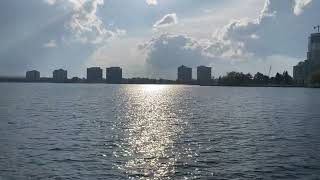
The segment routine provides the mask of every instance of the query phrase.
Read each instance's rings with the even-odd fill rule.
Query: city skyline
[[[175,79],[175,68],[183,64],[194,68],[199,64],[214,67],[213,76],[218,76],[233,71],[240,71],[252,73],[257,71],[267,74],[269,67],[273,66],[271,74],[288,70],[292,76],[292,67],[305,58],[305,50],[307,46],[306,36],[318,30],[312,28],[319,24],[317,11],[320,6],[320,2],[313,0],[286,0],[280,1],[274,0],[218,1],[207,0],[194,2],[190,0],[182,1],[172,1],[162,0],[156,1],[134,0],[130,1],[118,0],[91,0],[87,1],[33,0],[27,1],[5,0],[0,2],[0,21],[3,25],[0,34],[1,39],[0,46],[0,76],[24,76],[25,70],[31,70],[36,69],[42,72],[43,76],[49,76],[54,69],[67,69],[70,76],[85,77],[85,67],[101,66],[99,67],[119,66],[125,69],[124,77],[142,77]],[[24,8],[21,14],[11,10]],[[197,72],[193,71],[193,77]]]
[[[136,77],[123,77],[123,70],[121,67],[117,67],[113,66],[114,67],[108,67],[103,70],[103,68],[99,67],[90,67],[86,68],[87,73],[85,77],[69,76],[68,74],[68,70],[62,69],[62,68],[54,70],[52,72],[51,76],[42,76],[41,72],[37,70],[30,70],[26,71],[25,75],[25,78],[30,80],[33,81],[39,81],[41,77],[42,78],[51,78],[55,82],[64,82],[64,80],[75,78],[87,79],[87,80],[95,82],[98,82],[102,80],[108,80],[113,83],[114,81],[119,83],[120,79],[133,78],[138,78]],[[182,65],[178,67],[177,67],[175,80],[179,81],[180,80],[179,76],[184,76],[185,72],[182,73],[184,74],[179,75],[179,70],[182,66],[182,68],[187,68],[188,70],[188,80],[185,80],[180,83],[189,83],[193,80],[195,80],[198,78],[198,74],[194,79],[192,75],[193,68]],[[213,79],[212,73],[211,71],[212,67],[208,67],[201,65],[200,65],[196,67],[195,72],[196,70],[199,74],[199,68],[209,68],[210,72],[209,77]],[[205,73],[209,74],[206,71]],[[145,77],[140,77],[143,78],[147,78]],[[13,78],[16,76],[12,76]],[[107,72],[110,71],[109,73]],[[162,78],[157,78],[160,79]]]
[[[232,71],[223,76],[219,76],[219,78],[215,78],[212,75],[212,67],[205,66],[201,65],[196,67],[196,82],[193,78],[193,68],[181,64],[177,69],[177,76],[176,80],[166,80],[167,83],[198,85],[257,85],[274,86],[272,85],[292,86],[290,87],[301,86],[307,87],[314,86],[318,86],[320,79],[319,63],[320,51],[320,25],[313,27],[317,29],[317,33],[312,33],[308,38],[308,43],[307,56],[306,60],[300,62],[296,65],[292,67],[293,71],[293,78],[289,75],[288,71],[284,71],[281,76],[278,71],[275,77],[270,76],[272,68],[270,65],[270,67],[268,75],[258,72],[254,75],[247,73]],[[103,77],[103,69],[99,67],[91,67],[87,68],[87,74],[86,78],[73,77],[69,82],[67,70],[62,69],[54,70],[51,80],[45,82],[67,83],[76,82],[99,83],[106,83],[117,84],[130,83],[129,81],[136,78],[123,78],[123,68],[114,66],[112,67],[107,67],[105,73],[105,80]],[[40,72],[36,70],[26,72],[25,80],[31,82],[41,82]],[[161,77],[159,81],[150,81],[147,83],[162,83]],[[14,79],[10,79],[2,78],[2,81],[14,81]],[[16,81],[24,81],[21,79],[16,79]],[[140,83],[146,83],[146,81],[140,81]],[[130,82],[134,84],[134,81]]]
[[[278,72],[275,76],[266,75],[259,72],[253,74],[233,71],[229,72],[225,75],[217,77],[212,76],[212,67],[209,67],[201,65],[196,67],[197,74],[194,79],[192,75],[192,68],[182,65],[176,69],[176,79],[172,80],[159,78],[152,79],[144,77],[135,77],[131,78],[123,77],[123,71],[121,67],[107,67],[106,70],[105,79],[103,76],[103,69],[100,67],[91,67],[87,68],[87,76],[83,78],[76,77],[68,78],[68,71],[63,69],[54,70],[52,77],[41,77],[40,72],[36,70],[28,71],[26,72],[26,76],[22,78],[8,77],[0,77],[0,82],[25,82],[70,83],[96,83],[119,84],[182,84],[189,85],[212,86],[250,86],[254,87],[258,86],[271,87],[316,87],[319,80],[318,75],[319,71],[317,66],[313,66],[313,70],[306,78],[310,80],[310,83],[301,84],[299,81],[299,77],[296,72],[292,78],[288,73],[288,71],[284,71],[282,74]],[[292,67],[296,71],[296,66]],[[320,36],[320,33],[316,34]]]
[[[110,180],[145,179],[320,179],[320,138],[319,134],[320,116],[320,23],[319,18],[320,0],[0,0],[0,145],[0,179],[73,179],[86,180],[105,179]]]

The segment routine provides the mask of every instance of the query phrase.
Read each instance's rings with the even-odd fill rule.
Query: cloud
[[[312,7],[308,8],[308,10],[303,12],[301,10],[298,14],[294,11],[298,5],[301,9],[302,8],[312,1],[298,1],[284,0],[280,1],[274,0],[266,0],[265,5],[259,17],[255,19],[242,19],[233,21],[214,35],[214,38],[224,41],[231,41],[231,44],[238,43],[243,44],[242,49],[243,52],[252,53],[259,57],[264,57],[276,54],[298,57],[305,53],[306,49],[307,38],[313,26],[312,19],[316,19],[317,15],[317,9],[320,4],[319,2],[314,2]]]
[[[295,4],[296,3],[294,8],[294,12],[296,15],[300,15],[303,11],[304,8],[312,2],[312,0],[295,0]]]
[[[141,39],[131,38],[116,39],[118,40],[111,43],[113,44],[107,44],[96,49],[88,58],[86,62],[83,67],[99,66],[101,67],[120,66],[124,69],[123,74],[124,72],[124,77],[145,77],[146,74],[144,70],[145,70],[144,66],[145,54],[137,50],[136,46],[132,46],[132,44],[136,45],[140,43]]]
[[[254,74],[257,72],[261,72],[267,75],[270,65],[272,68],[271,76],[278,72],[282,72],[286,70],[292,73],[292,68],[300,59],[284,55],[278,55],[276,54],[264,57],[259,57],[249,54],[241,56],[236,58],[234,54],[241,54],[241,52],[233,52],[237,47],[230,48],[229,43],[225,44],[214,43],[206,41],[197,40],[185,35],[177,35],[163,34],[138,47],[139,49],[145,53],[146,60],[145,65],[146,73],[155,78],[159,78],[176,79],[177,66],[184,65],[194,68],[193,74],[195,78],[196,67],[200,65],[204,65],[213,67],[213,75],[217,77],[227,72],[234,71],[248,72]],[[213,43],[215,46],[214,50],[208,49],[209,48],[213,48]]]
[[[155,23],[153,26],[155,29],[159,28],[166,27],[174,25],[178,23],[178,18],[176,14],[177,13],[171,13],[173,14],[168,14],[166,15]]]
[[[44,44],[43,46],[47,48],[53,48],[57,47],[57,44],[55,40],[50,40],[50,41]]]
[[[69,20],[65,23],[65,27],[70,31],[74,38],[77,42],[97,44],[100,44],[105,42],[111,38],[119,35],[123,35],[123,30],[119,30],[113,31],[106,29],[102,20],[98,15],[97,17],[97,12],[99,7],[104,5],[104,0],[44,0],[50,5],[55,5],[59,4],[69,11],[70,16]],[[117,33],[120,32],[120,34]]]
[[[110,31],[106,29],[103,25],[102,21],[96,14],[98,6],[100,6],[104,4],[104,0],[95,0],[91,1],[85,1],[87,2],[82,1],[78,1],[78,2],[74,4],[74,11],[71,17],[71,21],[66,24],[66,27],[70,29],[73,33],[75,35],[76,39],[81,41],[85,43],[88,42],[95,44],[101,43],[112,37],[114,34]]]
[[[214,66],[220,68],[215,71],[225,70],[229,71],[233,69],[241,71],[253,71],[265,69],[265,66],[271,66],[276,67],[278,62],[279,69],[287,70],[291,71],[292,67],[299,59],[303,60],[307,50],[307,39],[313,26],[313,20],[318,19],[318,9],[320,6],[320,2],[311,1],[271,0],[266,0],[259,17],[234,20],[220,29],[207,39],[197,39],[184,35],[172,35],[164,34],[156,37],[139,47],[147,53],[146,63],[154,73],[160,74],[167,74],[171,77],[175,77],[175,68],[182,64],[192,66],[196,66],[201,64]],[[164,21],[171,22],[164,17],[154,26],[156,27]],[[306,5],[310,6],[306,9]],[[256,67],[253,70],[252,66]]]
[[[156,0],[146,0],[146,3],[149,5],[157,5],[158,3],[158,1]]]
[[[151,33],[155,36],[146,40],[150,34],[144,34],[144,27],[139,26],[135,23],[131,26],[135,28],[139,27],[139,41],[145,41],[140,47],[140,53],[146,55],[134,57],[126,53],[128,48],[134,44],[127,45],[127,49],[123,46],[124,42],[115,47],[114,42],[110,45],[96,53],[93,57],[97,62],[109,61],[113,60],[124,59],[121,66],[129,62],[134,62],[131,64],[145,63],[148,74],[154,77],[176,78],[176,67],[182,64],[193,67],[201,64],[216,67],[214,72],[224,72],[232,70],[247,71],[256,71],[266,69],[271,65],[274,67],[281,67],[279,70],[286,68],[290,71],[297,60],[305,58],[307,46],[307,38],[312,31],[319,14],[318,12],[320,1],[302,0],[265,0],[265,5],[258,3],[261,10],[260,14],[253,13],[244,14],[233,11],[243,11],[243,7],[234,6],[233,1],[229,2],[229,6],[238,7],[226,13],[227,8],[219,12],[220,8],[216,7],[209,15],[205,13],[201,17],[206,20],[199,24],[199,16],[194,14],[186,14],[186,18],[178,19],[177,14],[180,16],[181,9],[175,9],[174,13],[166,15],[153,24],[153,28],[158,30]],[[88,43],[102,44],[111,38],[123,34],[127,33],[122,30],[110,29],[112,26],[105,27],[101,18],[97,13],[104,4],[103,0],[46,0],[48,4],[66,7],[69,13],[70,17],[65,25],[79,42]],[[157,1],[145,1],[140,2],[145,6],[146,4],[153,5],[157,5]],[[148,22],[154,23],[153,15]],[[190,33],[191,27],[195,29],[194,34]],[[191,22],[185,22],[191,17],[193,18]],[[251,17],[242,19],[237,17]],[[112,21],[118,22],[119,18]],[[211,29],[219,29],[215,32]],[[117,54],[113,52],[119,49]],[[162,34],[163,32],[169,33],[171,34]],[[129,72],[130,67],[126,68]],[[253,0],[249,2],[258,2]],[[252,18],[253,14],[257,16]],[[236,18],[230,21],[228,21],[232,18]],[[252,8],[259,7],[257,5]]]
[[[208,64],[208,60],[207,55],[203,54],[203,50],[200,44],[196,41],[189,37],[185,35],[177,35],[163,34],[139,46],[140,51],[144,52],[146,55],[146,62],[145,60],[147,70],[150,71],[147,73],[153,77],[171,78],[175,77],[176,69],[179,66],[183,64],[189,66],[196,66],[200,64]]]
[[[54,5],[55,4],[57,0],[45,0],[45,2],[51,5]]]

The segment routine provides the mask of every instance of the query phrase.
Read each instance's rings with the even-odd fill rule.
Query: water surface
[[[166,179],[311,179],[320,178],[320,89],[288,88],[207,87],[156,85],[127,85],[55,84],[30,84],[0,83],[0,179]]]

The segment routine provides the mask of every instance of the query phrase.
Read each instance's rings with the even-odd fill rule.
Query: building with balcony
[[[53,82],[60,83],[62,83],[67,82],[68,78],[67,75],[67,71],[62,69],[57,69],[59,70],[54,70],[53,73]]]
[[[40,79],[40,72],[35,70],[31,70],[33,71],[27,71],[26,74],[26,80],[29,81],[39,81]]]
[[[92,83],[99,83],[103,82],[103,78],[101,77],[103,77],[102,73],[103,75],[103,70],[99,67],[90,67],[92,68],[87,68],[87,82]]]
[[[202,66],[198,66],[197,69],[197,81],[199,85],[211,85],[212,83],[212,78],[211,76],[212,72],[212,68],[210,67]]]
[[[122,81],[122,69],[119,67],[108,67],[110,68],[106,68],[106,79],[107,83],[109,83],[120,84]]]
[[[177,79],[178,83],[184,84],[188,84],[192,82],[192,68],[187,67],[183,65],[179,67],[178,68],[178,75],[177,73],[178,78]]]

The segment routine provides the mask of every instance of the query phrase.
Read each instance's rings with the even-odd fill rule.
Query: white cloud
[[[45,0],[48,4],[53,5],[59,3],[63,5],[70,13],[70,18],[68,22],[66,22],[65,26],[72,34],[76,41],[84,43],[100,44],[105,42],[111,38],[119,35],[123,35],[124,30],[118,31],[113,31],[109,30],[104,26],[103,22],[99,16],[97,16],[97,11],[99,7],[104,5],[104,0]],[[117,33],[120,32],[120,34]]]
[[[158,1],[156,0],[146,0],[146,3],[149,5],[157,5],[158,3]]]
[[[307,37],[312,30],[313,26],[313,20],[318,18],[318,6],[314,6],[320,2],[313,1],[303,6],[298,5],[299,1],[289,0],[265,0],[265,4],[260,14],[253,18],[236,19],[231,21],[223,26],[214,22],[205,21],[206,25],[197,26],[198,31],[213,31],[212,28],[206,28],[210,25],[217,26],[218,31],[211,36],[209,35],[199,37],[188,34],[181,31],[183,33],[160,34],[163,32],[172,32],[170,28],[178,28],[183,27],[184,20],[179,20],[179,24],[169,28],[165,28],[161,31],[151,32],[157,35],[139,46],[140,50],[139,52],[132,48],[133,43],[127,43],[122,40],[122,43],[114,42],[116,45],[107,46],[102,49],[97,50],[91,58],[91,63],[105,66],[119,63],[120,66],[124,66],[127,71],[131,71],[131,66],[138,64],[140,65],[136,71],[145,72],[142,70],[147,70],[146,74],[150,75],[151,77],[176,78],[176,68],[182,64],[193,67],[200,65],[209,65],[215,67],[215,72],[221,73],[234,70],[253,73],[256,71],[266,73],[272,64],[274,71],[292,70],[292,66],[300,59],[302,60],[305,56],[307,45]],[[167,27],[178,23],[177,15],[174,13],[165,16],[154,24],[154,28]],[[117,30],[110,32],[116,34],[125,34],[125,31]],[[86,32],[86,26],[80,26],[76,28],[81,30]],[[298,14],[295,9],[297,5],[302,9]],[[98,43],[104,40],[97,39]],[[230,19],[231,15],[225,18]],[[139,37],[140,40],[146,37]],[[83,38],[89,36],[79,36]],[[82,7],[78,5],[74,7]],[[185,28],[186,31],[190,30]]]
[[[144,71],[144,66],[145,54],[138,52],[136,46],[142,39],[128,38],[123,39],[121,38],[116,41],[112,41],[114,42],[105,45],[98,48],[89,56],[87,61],[84,65],[83,68],[94,66],[106,67],[113,66],[120,66],[124,69],[124,77],[145,77],[146,73]]]
[[[202,39],[194,39],[191,37],[183,35],[171,35],[165,34],[154,38],[142,46],[147,53],[146,63],[153,68],[163,72],[157,74],[168,74],[167,70],[174,73],[176,67],[182,64],[192,66],[203,64],[216,66],[220,69],[227,70],[231,68],[241,71],[249,71],[263,70],[269,64],[275,67],[282,67],[275,70],[286,70],[291,71],[293,66],[300,58],[302,61],[307,50],[307,38],[313,26],[312,19],[317,19],[318,15],[319,2],[315,3],[307,9],[303,8],[311,2],[307,1],[302,2],[287,0],[266,0],[262,11],[259,17],[251,19],[250,18],[234,20],[215,33],[212,38]],[[296,6],[304,10],[297,13],[295,9]],[[241,70],[236,68],[241,66]],[[174,77],[173,73],[170,77]]]
[[[55,40],[50,40],[50,41],[44,44],[43,46],[47,48],[53,48],[57,47],[57,44]]]
[[[235,45],[230,42],[223,43],[221,42],[211,42],[193,39],[193,38],[183,35],[177,35],[163,34],[139,46],[140,50],[145,53],[146,61],[146,72],[152,77],[157,78],[161,77],[162,78],[174,79],[176,76],[176,68],[181,65],[186,65],[195,68],[200,65],[212,66],[214,68],[213,75],[217,77],[227,72],[234,71],[248,72],[254,74],[257,72],[261,72],[267,74],[270,66],[272,66],[272,75],[277,72],[282,72],[286,70],[290,73],[292,73],[292,68],[300,59],[284,55],[277,55],[277,54],[264,57],[258,57],[251,54],[245,54],[242,50],[241,45]]]
[[[312,0],[295,0],[295,4],[296,2],[294,9],[295,16],[296,15],[300,15],[303,11],[304,8],[312,2]]]
[[[155,28],[159,28],[166,27],[174,25],[178,23],[178,18],[176,14],[177,13],[171,13],[173,14],[168,14],[163,17],[159,20],[152,26]]]
[[[303,12],[301,11],[298,16],[293,8],[294,7],[298,6],[302,8],[312,1],[298,1],[284,0],[280,1],[276,0],[266,0],[264,7],[259,17],[252,19],[247,18],[245,19],[234,20],[216,32],[213,36],[211,47],[207,48],[215,55],[221,55],[216,53],[217,43],[220,48],[222,42],[224,52],[222,55],[226,53],[226,51],[237,52],[242,52],[240,53],[230,53],[241,58],[249,56],[254,56],[258,58],[263,58],[277,54],[278,55],[297,57],[302,58],[306,50],[307,38],[313,26],[311,19],[316,18],[317,14],[317,6],[310,7],[307,11]],[[303,7],[298,4],[299,2],[303,4]]]
[[[82,1],[78,0],[80,1],[71,1],[73,4],[74,11],[71,17],[71,21],[66,24],[66,27],[70,29],[73,33],[75,35],[76,39],[81,41],[85,43],[89,42],[95,44],[101,43],[107,40],[114,35],[114,33],[106,29],[103,24],[102,21],[96,14],[98,7],[103,5],[105,1],[101,0],[86,1]]]
[[[55,4],[57,0],[44,0],[45,2],[51,5],[54,5]]]

